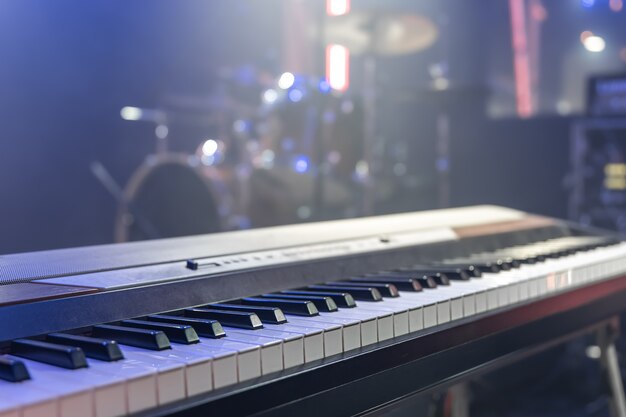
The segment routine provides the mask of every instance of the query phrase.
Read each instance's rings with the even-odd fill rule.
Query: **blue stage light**
[[[331,91],[331,87],[327,80],[323,79],[319,82],[319,83],[318,87],[320,92],[324,94],[326,94],[330,92]]]
[[[297,102],[301,101],[304,95],[304,94],[301,90],[297,89],[293,89],[289,91],[288,95],[289,99],[293,102]]]
[[[300,173],[304,173],[308,171],[310,163],[308,157],[304,155],[299,155],[295,160],[294,164],[294,168],[296,172]]]

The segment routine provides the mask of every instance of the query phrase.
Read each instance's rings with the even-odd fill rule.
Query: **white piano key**
[[[371,307],[367,301],[359,301],[356,308],[342,310],[342,311],[334,314],[340,314],[346,318],[348,313],[352,317],[357,317],[360,315],[366,317],[375,317],[377,326],[377,341],[387,340],[393,338],[394,332],[394,315],[393,310],[385,307],[375,308]],[[408,314],[405,310],[404,320],[408,323]],[[365,346],[370,343],[363,343],[362,339],[362,346]],[[375,304],[382,303],[383,302],[379,302]]]
[[[541,296],[546,295],[548,292],[548,277],[546,276],[537,280],[538,282],[538,295]]]
[[[212,383],[213,389],[217,389],[237,383],[239,378],[240,366],[238,365],[239,353],[243,354],[242,362],[247,363],[249,359],[254,363],[254,354],[249,354],[248,349],[257,351],[258,347],[243,346],[245,351],[240,352],[236,349],[242,346],[234,346],[231,344],[225,347],[221,342],[217,347],[211,342],[215,339],[201,337],[198,344],[187,345],[175,344],[172,347],[178,351],[183,350],[191,351],[199,355],[203,358],[211,359],[212,377]],[[200,387],[196,386],[188,394],[193,395],[197,394]],[[207,390],[206,385],[202,392]],[[207,385],[209,381],[205,381]]]
[[[499,304],[499,290],[498,288],[494,288],[487,291],[487,309],[489,310],[498,308]]]
[[[283,340],[276,338],[268,337],[258,334],[253,334],[251,333],[245,334],[233,332],[228,332],[225,341],[234,341],[259,346],[261,350],[261,371],[262,375],[265,375],[283,370]]]
[[[4,384],[0,384],[0,417],[19,417],[19,412],[20,402],[16,399],[9,396],[3,395],[2,389]]]
[[[176,355],[170,358],[168,354],[158,354],[166,351],[157,352],[126,346],[121,346],[121,350],[126,358],[156,369],[157,373],[157,400],[160,405],[186,398],[185,361]]]
[[[497,289],[497,293],[498,301],[497,299],[498,307],[500,307],[505,306],[509,304],[509,293],[508,286],[504,286]]]
[[[126,380],[125,386],[127,410],[128,413],[134,413],[154,407],[158,406],[157,395],[157,373],[155,369],[129,359],[124,359],[113,362],[107,362],[89,359],[89,369],[118,376]]]
[[[0,408],[0,417],[19,417],[19,411],[17,408],[13,409],[8,409],[8,408],[3,411]],[[3,401],[2,397],[1,399],[0,397],[0,401]]]
[[[304,335],[304,361],[306,363],[321,359],[324,357],[324,336],[323,328],[312,326],[305,326],[291,325],[289,322],[284,324],[264,324],[264,328],[271,330],[274,330],[298,333]]]
[[[234,384],[238,382],[238,355],[236,351],[232,350],[214,348],[203,345],[194,345],[200,350],[203,355],[206,355],[211,358],[212,380],[213,389],[217,389]],[[189,392],[189,395],[194,395],[198,393],[198,387]]]
[[[464,314],[463,309],[463,297],[457,297],[451,300],[450,316],[451,320],[457,320],[461,318],[463,318]]]
[[[224,328],[229,338],[233,333],[246,334],[257,334],[259,335],[282,340],[283,344],[283,368],[285,369],[304,364],[304,334],[300,333],[274,330],[270,330],[266,328],[251,330],[237,328],[233,328],[225,326]]]
[[[237,352],[237,369],[238,381],[241,382],[256,378],[262,375],[261,358],[261,346],[252,344],[239,342],[225,338],[215,339],[200,337],[200,343],[189,345],[172,344],[173,348],[181,350],[185,350],[207,352],[214,353],[216,348],[222,351],[230,351]]]
[[[342,327],[342,338],[343,342],[342,351],[352,350],[361,346],[361,321],[353,318],[346,318],[341,315],[336,315],[342,311],[341,308],[339,311],[330,313],[321,313],[317,316],[296,319],[302,323],[317,323],[317,322],[334,325],[338,325]],[[289,320],[293,323],[292,319]]]
[[[409,332],[414,332],[424,328],[424,304],[432,304],[431,298],[428,294],[431,290],[430,288],[428,291],[420,292],[401,292],[401,297],[388,300],[394,303],[399,303],[408,308],[409,328]]]
[[[59,417],[59,411],[57,395],[47,390],[42,390],[31,380],[18,383],[13,383],[4,381],[0,381],[0,403],[5,397],[19,408],[19,417]],[[14,409],[12,404],[4,411],[10,412],[7,410]],[[3,410],[2,406],[0,406],[0,410]]]
[[[42,390],[47,390],[58,396],[58,407],[60,417],[79,417],[83,416],[108,417],[116,417],[126,414],[125,379],[86,368],[70,370],[25,359],[22,359],[29,371],[33,385]]]
[[[393,313],[393,337],[397,336],[401,336],[409,332],[409,309],[415,306],[407,300],[398,297],[396,298],[386,298],[381,302],[374,303],[372,302],[360,302],[358,309],[362,304],[363,307],[372,311],[385,311]],[[380,340],[385,340],[384,338]]]
[[[359,347],[373,344],[378,341],[378,320],[377,315],[370,312],[363,312],[357,311],[357,308],[341,308],[335,313],[329,313],[321,312],[319,316],[321,320],[326,320],[327,318],[347,320],[358,321],[360,322],[360,334]]]
[[[343,325],[330,322],[314,321],[310,321],[309,319],[314,317],[308,317],[288,316],[288,322],[293,325],[298,326],[298,325],[307,326],[318,326],[324,330],[323,336],[324,338],[324,357],[329,357],[343,352]]]
[[[394,316],[394,335],[397,337],[423,328],[423,310],[424,298],[420,297],[421,293],[407,292],[401,292],[401,296],[396,298],[386,298],[384,302],[386,306],[394,306],[400,314],[398,317]]]
[[[539,288],[538,279],[532,279],[528,281],[529,289],[529,298],[535,298],[539,296]]]
[[[423,310],[424,328],[432,327],[437,325],[437,303],[431,303],[423,306]]]
[[[488,296],[487,295],[487,291],[482,291],[478,293],[476,293],[476,298],[475,296],[476,302],[476,312],[478,313],[482,313],[487,311],[487,300]]]
[[[467,296],[463,297],[463,313],[464,317],[467,317],[476,314],[476,299],[475,295],[470,295],[472,296]]]
[[[424,327],[430,327],[450,321],[451,301],[451,294],[446,287],[442,292],[435,289],[418,293],[409,293],[403,297],[406,302],[410,301],[423,308],[423,313]]]
[[[523,280],[519,285],[519,301],[526,301],[530,297],[529,292],[529,288],[530,284],[527,280]]]

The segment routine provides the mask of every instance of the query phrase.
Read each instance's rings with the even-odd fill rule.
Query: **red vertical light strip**
[[[349,86],[350,77],[349,76],[349,61],[350,57],[348,48],[337,44],[328,44],[326,50],[326,79],[332,89],[339,91],[346,91]]]
[[[526,26],[524,0],[509,0],[511,24],[513,60],[514,68],[517,112],[520,117],[525,118],[530,117],[533,112],[531,90],[530,67]]]
[[[350,75],[349,69],[350,63],[350,53],[349,48],[338,44],[328,44],[326,48],[326,80],[332,89],[343,92],[349,87]],[[326,12],[329,17],[339,16],[344,15],[349,13],[351,7],[350,0],[326,0]]]

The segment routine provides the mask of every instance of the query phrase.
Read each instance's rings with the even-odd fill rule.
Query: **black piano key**
[[[437,274],[432,274],[423,276],[423,278],[430,278],[435,281],[437,285],[448,286],[450,285],[451,281],[446,274],[440,273],[435,273]]]
[[[417,280],[423,288],[436,288],[437,285],[444,285],[442,286],[450,285],[450,280],[446,274],[437,272],[437,273],[426,274],[422,274],[413,272],[399,271],[390,271],[386,272],[380,272],[375,274],[367,275],[368,277],[371,276],[383,275],[392,278],[409,278]]]
[[[158,322],[179,324],[192,326],[199,336],[210,338],[220,338],[225,336],[226,334],[221,325],[218,321],[205,319],[194,318],[190,318],[182,316],[158,315],[152,315],[147,317],[147,320]]]
[[[390,283],[394,284],[399,291],[408,291],[415,292],[422,291],[424,285],[416,279],[412,277],[398,277],[388,276],[384,273],[378,274],[374,274],[361,277],[356,277],[350,278],[351,282],[365,283],[366,282],[377,282]],[[430,279],[430,281],[425,288],[433,288],[437,286],[434,280]]]
[[[461,260],[456,260],[448,262],[444,262],[442,266],[461,268],[466,270],[471,271],[474,277],[478,277],[482,275],[482,273],[496,273],[500,271],[500,268],[492,263],[488,262],[476,262],[469,259],[463,259]]]
[[[466,263],[461,263],[454,261],[447,261],[449,262],[439,263],[427,266],[429,268],[439,271],[439,267],[443,269],[440,271],[445,273],[446,268],[452,268],[456,269],[457,268],[461,269],[465,272],[471,277],[476,278],[480,278],[482,275],[482,271],[478,269],[469,261]]]
[[[351,294],[343,292],[332,292],[314,291],[292,290],[286,290],[280,292],[280,294],[293,295],[309,295],[329,297],[332,299],[339,308],[353,308],[357,306],[355,301]]]
[[[517,268],[521,267],[522,263],[520,260],[512,258],[505,258],[504,261],[512,268]]]
[[[127,327],[161,331],[165,333],[169,340],[172,342],[183,344],[193,344],[199,342],[199,338],[193,326],[174,323],[163,323],[144,320],[123,320],[120,325]]]
[[[404,268],[400,271],[412,272],[421,275],[428,275],[445,274],[448,279],[453,280],[468,280],[472,277],[467,271],[462,268],[448,267],[435,267],[416,266]]]
[[[46,336],[46,340],[52,343],[63,345],[80,347],[87,357],[104,361],[115,361],[123,359],[124,357],[117,343],[112,340],[95,338],[77,335],[58,333],[54,333]]]
[[[253,330],[263,328],[263,325],[258,315],[252,312],[238,311],[229,311],[206,308],[193,308],[184,310],[185,316],[189,317],[207,319],[218,320],[222,325]]]
[[[255,313],[261,320],[263,322],[270,324],[282,324],[288,322],[282,310],[276,307],[267,307],[236,304],[221,304],[214,304],[206,306],[206,308],[217,309],[232,311],[239,311]]]
[[[380,292],[383,297],[398,297],[399,293],[397,287],[393,283],[375,282],[362,283],[347,281],[349,282],[328,282],[324,285],[339,286],[350,286],[357,287],[376,288]]]
[[[21,339],[11,342],[11,353],[16,356],[68,369],[76,369],[88,367],[87,361],[84,353],[82,349],[78,347],[62,345],[35,340]]]
[[[312,285],[303,290],[319,291],[332,292],[342,292],[350,293],[355,300],[370,301],[382,301],[382,296],[379,291],[375,288],[371,287],[367,287],[349,286],[350,285],[342,286],[318,285]]]
[[[121,344],[142,348],[152,350],[163,350],[171,348],[170,342],[167,336],[164,332],[156,330],[143,329],[112,325],[98,325],[93,327],[93,335],[96,337],[115,340]]]
[[[309,301],[300,300],[268,299],[258,297],[243,298],[240,303],[249,305],[277,307],[287,314],[306,316],[315,316],[319,314],[319,312],[315,305]]]
[[[30,379],[30,376],[26,367],[23,362],[16,360],[11,359],[0,356],[0,379],[5,380],[11,382],[19,382]]]
[[[482,261],[486,263],[487,264],[491,264],[496,265],[499,269],[501,271],[507,271],[511,269],[512,267],[506,260],[500,259],[483,259],[479,258],[478,261]]]
[[[319,311],[328,312],[333,312],[338,311],[338,307],[332,298],[327,296],[301,295],[292,295],[277,293],[279,294],[264,294],[260,297],[267,298],[274,298],[292,300],[310,301],[316,306]]]
[[[535,264],[540,261],[535,257],[529,256],[523,256],[521,257],[516,257],[515,260],[521,264]]]

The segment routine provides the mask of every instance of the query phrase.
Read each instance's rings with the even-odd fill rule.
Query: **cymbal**
[[[372,11],[368,12],[360,11],[327,19],[325,30],[325,42],[341,44],[349,47],[352,54],[372,53],[378,55],[403,55],[418,52],[428,48],[436,41],[439,33],[437,26],[433,21],[426,17],[410,13],[393,13]]]

